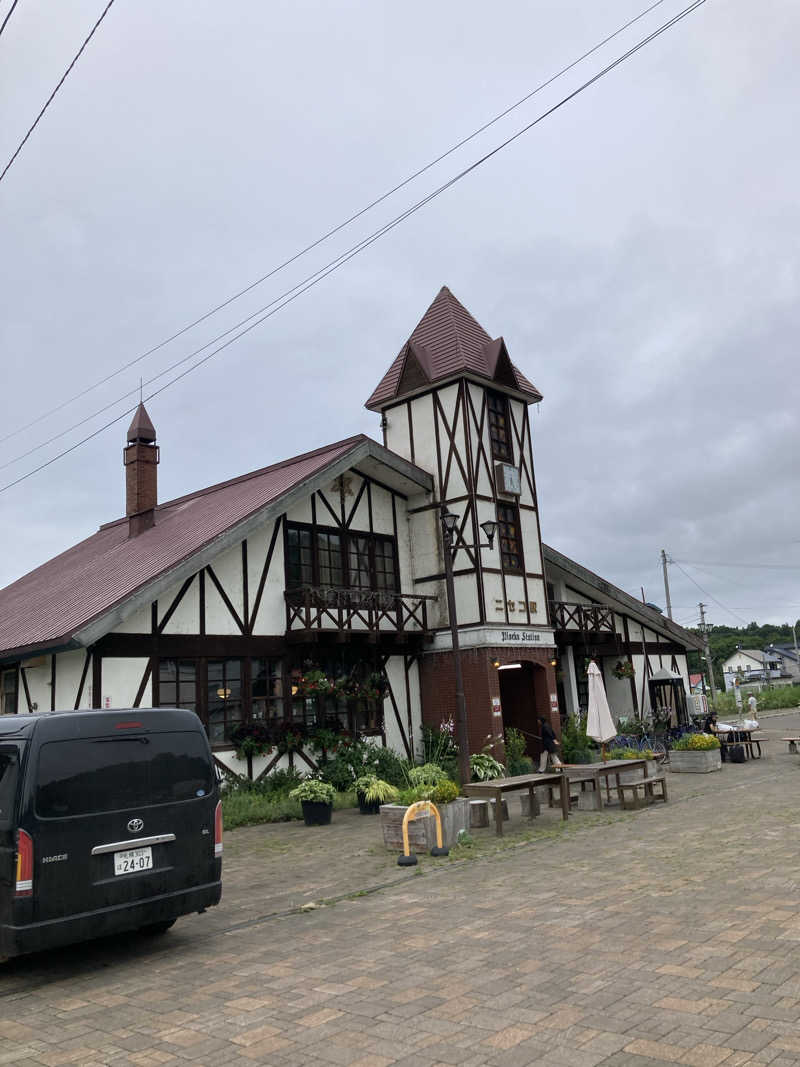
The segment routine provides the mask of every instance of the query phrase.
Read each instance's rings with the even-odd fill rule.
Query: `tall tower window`
[[[513,457],[509,427],[509,415],[507,398],[501,394],[487,391],[488,421],[492,455],[493,459],[508,462],[513,461]]]
[[[497,504],[497,512],[499,543],[503,571],[513,573],[523,573],[523,562],[522,543],[518,508],[514,505],[508,504]]]

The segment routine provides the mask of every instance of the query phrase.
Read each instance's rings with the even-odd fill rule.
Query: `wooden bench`
[[[798,749],[798,744],[800,744],[800,736],[795,737],[783,737],[782,740],[788,743],[788,751],[791,753],[797,753]]]
[[[721,751],[721,758],[725,761],[728,750],[736,746],[741,746],[745,750],[746,758],[751,759],[761,758],[763,754],[761,746],[766,743],[766,739],[762,737],[753,735],[749,733],[739,731],[735,733],[736,739],[730,740],[724,736],[719,736]]]
[[[636,809],[641,806],[639,802],[639,790],[642,789],[642,804],[651,803],[656,799],[660,799],[667,803],[668,797],[665,775],[654,775],[637,781],[621,783],[617,786],[621,809]],[[654,793],[653,786],[659,786],[658,794]],[[626,797],[630,791],[630,798]]]

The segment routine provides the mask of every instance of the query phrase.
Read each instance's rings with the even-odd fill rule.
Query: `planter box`
[[[670,771],[681,773],[705,773],[722,770],[720,749],[712,749],[703,751],[679,751],[674,750],[670,751],[669,767]]]
[[[301,806],[303,814],[304,820],[306,826],[321,826],[330,824],[333,807],[333,805],[321,802],[305,801],[301,801]]]
[[[445,847],[453,847],[457,842],[458,835],[461,830],[468,831],[470,824],[470,809],[469,798],[460,797],[449,804],[438,806],[442,824],[443,843]],[[384,842],[388,849],[399,852],[403,850],[402,825],[407,806],[391,804],[380,806],[380,819]],[[420,853],[427,852],[437,844],[435,820],[434,816],[424,816],[408,822],[409,844],[411,851]]]

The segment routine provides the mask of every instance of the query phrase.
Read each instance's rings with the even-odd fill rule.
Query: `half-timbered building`
[[[647,713],[653,697],[647,678],[662,667],[687,680],[685,652],[698,644],[690,634],[541,542],[529,408],[542,396],[511,360],[503,338],[492,339],[446,287],[442,289],[366,402],[380,417],[384,443],[359,435],[161,504],[157,498],[158,447],[155,430],[143,405],[136,411],[125,448],[126,514],[0,592],[0,698],[3,713],[98,707],[176,706],[194,709],[205,725],[218,759],[233,769],[259,775],[274,765],[282,752],[311,768],[314,757],[300,745],[281,745],[274,754],[237,761],[232,740],[243,723],[262,723],[275,733],[305,735],[327,722],[411,756],[417,750],[422,722],[438,723],[456,712],[451,620],[457,624],[466,692],[470,748],[476,751],[514,725],[525,732],[535,753],[539,714],[559,725],[559,714],[577,710],[584,701],[582,663],[592,655],[602,664],[615,711]],[[442,508],[454,516],[452,542],[454,603],[447,605]],[[613,666],[628,661],[634,676],[615,688]],[[490,544],[481,527],[497,524]]]

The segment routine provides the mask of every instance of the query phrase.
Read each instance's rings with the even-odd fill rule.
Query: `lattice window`
[[[373,588],[380,591],[395,591],[396,587],[395,556],[393,541],[387,538],[376,538],[374,544],[374,581]]]
[[[238,659],[226,659],[222,660],[207,660],[207,689],[208,733],[212,743],[229,741],[231,732],[243,720],[242,683],[242,661]]]
[[[364,589],[371,589],[370,544],[370,537],[351,535],[348,539],[349,545],[349,584],[351,588]]]
[[[313,547],[311,530],[301,527],[287,526],[287,586],[292,587],[314,584],[313,557]]]
[[[523,573],[523,561],[522,542],[518,508],[514,505],[498,504],[497,508],[498,530],[502,567],[504,571],[512,573]]]
[[[162,659],[159,662],[159,704],[163,707],[174,707],[197,711],[196,660]]]
[[[492,455],[494,459],[506,462],[512,462],[513,458],[510,429],[508,405],[508,400],[504,395],[492,392],[487,392],[488,421]]]
[[[284,714],[282,665],[279,660],[263,659],[252,659],[251,664],[251,680],[252,690],[251,719],[262,721],[283,719]]]

